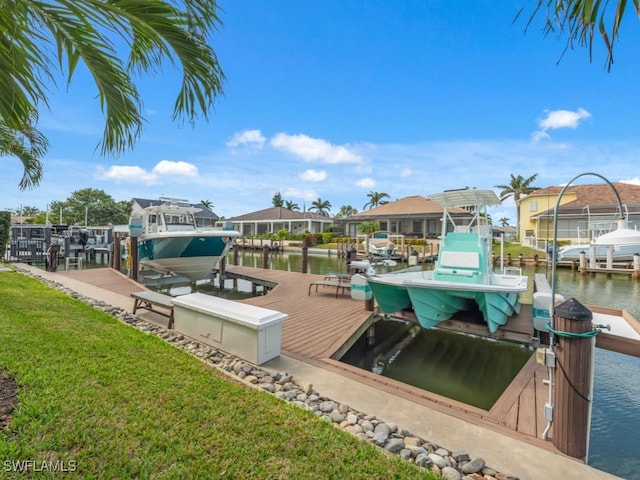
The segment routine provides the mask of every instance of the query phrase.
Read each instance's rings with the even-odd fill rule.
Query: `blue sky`
[[[81,70],[69,87],[52,90],[49,110],[41,112],[40,127],[52,144],[44,163],[44,179],[38,188],[22,192],[17,186],[23,171],[18,161],[3,156],[4,175],[0,176],[0,209],[16,209],[25,204],[44,209],[50,201],[67,199],[73,191],[87,187],[104,190],[116,200],[170,196],[192,201],[211,200],[216,213],[227,218],[272,206],[271,199],[276,192],[303,208],[319,197],[330,202],[333,215],[345,204],[362,211],[369,191],[387,192],[392,200],[462,187],[491,188],[509,181],[510,174],[539,175],[534,186],[560,185],[585,172],[595,172],[612,181],[640,182],[640,98],[638,94],[640,21],[630,11],[625,19],[610,73],[605,68],[606,54],[598,37],[590,63],[588,50],[577,45],[563,56],[567,38],[542,34],[542,16],[525,32],[528,13],[514,21],[520,7],[530,12],[536,1],[358,1],[352,0],[220,1],[223,25],[211,40],[226,75],[224,91],[209,122],[199,121],[194,128],[170,121],[180,75],[170,64],[159,75],[138,81],[145,105],[146,129],[134,149],[117,158],[101,158],[97,149],[104,121],[92,82]],[[516,218],[512,201],[491,210],[492,218]],[[598,183],[597,177],[586,178],[577,183]]]

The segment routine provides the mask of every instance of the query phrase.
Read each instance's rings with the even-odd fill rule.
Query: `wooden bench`
[[[336,287],[336,292],[335,297],[336,295],[336,299],[342,289],[342,293],[351,288],[350,283],[347,283],[339,281],[321,280],[312,282],[309,286],[308,296],[310,296],[312,288],[315,286],[315,291],[317,292],[319,286],[328,287]]]
[[[169,318],[168,329],[174,329],[174,308],[171,301],[172,297],[170,296],[151,291],[143,291],[139,292],[134,292],[129,295],[134,299],[133,314],[135,314],[138,309],[144,309]],[[154,306],[168,310],[168,312],[160,310],[154,308]]]

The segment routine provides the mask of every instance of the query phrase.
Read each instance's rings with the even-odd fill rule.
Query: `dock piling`
[[[556,307],[554,319],[554,334],[557,338],[556,352],[556,365],[554,377],[555,388],[553,398],[555,413],[553,440],[554,446],[564,453],[575,458],[585,459],[587,455],[591,404],[592,398],[591,388],[594,346],[592,323],[593,316],[592,312],[575,299],[572,298]]]

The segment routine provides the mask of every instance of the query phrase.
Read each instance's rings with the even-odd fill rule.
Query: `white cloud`
[[[279,133],[271,139],[271,145],[275,148],[283,150],[301,158],[306,161],[316,161],[329,164],[358,164],[363,162],[363,158],[355,152],[344,146],[334,145],[324,140],[313,138],[303,134],[294,135],[290,135],[283,133]]]
[[[295,198],[293,199],[301,198],[305,200],[312,201],[316,200],[320,196],[316,190],[310,189],[302,189],[294,187],[287,188],[281,189],[281,193],[284,199]],[[302,208],[302,204],[300,207]]]
[[[369,177],[368,177],[360,179],[356,182],[355,183],[356,186],[364,188],[371,188],[375,187],[376,183],[375,180]]]
[[[620,180],[621,183],[626,183],[636,185],[640,185],[640,177],[637,177],[633,178]]]
[[[182,161],[173,162],[175,161],[161,160],[153,169],[153,173],[160,175],[165,175],[194,177],[198,175],[198,168],[194,165],[190,163]]]
[[[411,169],[412,168],[404,167],[406,168],[402,168],[400,172],[400,177],[407,178],[405,177],[410,177],[413,173]]]
[[[323,170],[318,170],[308,169],[299,176],[303,180],[311,182],[317,182],[324,181],[327,177],[327,172]]]
[[[140,183],[144,185],[155,185],[160,183],[156,174],[148,172],[143,168],[136,166],[113,166],[106,169],[99,167],[96,172],[96,178],[103,180],[111,180],[117,183]]]
[[[227,147],[234,148],[242,146],[256,149],[260,149],[264,146],[266,139],[262,134],[260,130],[247,130],[235,133],[231,139],[225,143]]]
[[[559,110],[547,111],[546,116],[538,121],[539,130],[532,133],[531,137],[533,141],[538,141],[549,137],[548,130],[563,128],[569,128],[576,129],[581,121],[592,116],[590,112],[580,107],[577,111]]]

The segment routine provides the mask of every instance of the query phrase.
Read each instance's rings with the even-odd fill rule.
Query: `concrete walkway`
[[[386,422],[394,423],[415,435],[452,451],[465,450],[472,457],[482,457],[490,467],[504,473],[510,473],[522,480],[566,480],[570,479],[591,480],[615,479],[620,478],[585,465],[577,461],[502,434],[441,413],[388,393],[376,389],[339,375],[281,355],[260,367],[268,370],[292,373],[298,384],[311,383],[318,392],[338,402],[345,403],[359,411],[374,415]],[[133,305],[132,298],[84,283],[64,274],[47,272],[21,263],[20,267],[49,280],[59,283],[80,294],[131,312]],[[141,316],[166,326],[165,318],[144,312]]]

